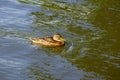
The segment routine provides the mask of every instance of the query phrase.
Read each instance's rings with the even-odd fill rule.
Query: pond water
[[[0,0],[0,76],[1,80],[120,80],[120,38],[119,34],[120,30],[120,0]],[[31,44],[30,37],[39,37],[50,36],[56,33],[61,34],[66,40],[66,44],[64,47],[50,48],[43,47]]]

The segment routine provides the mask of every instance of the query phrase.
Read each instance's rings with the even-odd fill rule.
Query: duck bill
[[[61,38],[62,41],[67,41],[65,39]]]

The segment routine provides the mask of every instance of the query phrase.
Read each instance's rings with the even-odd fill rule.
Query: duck
[[[65,39],[63,39],[63,38],[60,34],[56,33],[58,34],[54,34],[52,37],[38,38],[30,38],[30,39],[34,45],[35,44],[42,46],[53,47],[58,47],[66,45],[65,44]]]

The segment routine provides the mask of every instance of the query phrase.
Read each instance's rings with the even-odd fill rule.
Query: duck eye
[[[57,37],[58,40],[60,40],[60,37]]]

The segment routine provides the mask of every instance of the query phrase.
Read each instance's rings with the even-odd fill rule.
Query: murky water
[[[120,38],[119,34],[120,30],[120,0],[0,0],[0,80],[120,80]],[[56,33],[60,33],[66,40],[66,44],[64,47],[56,48],[48,48],[32,45],[29,39],[31,37],[40,37],[49,36]]]

